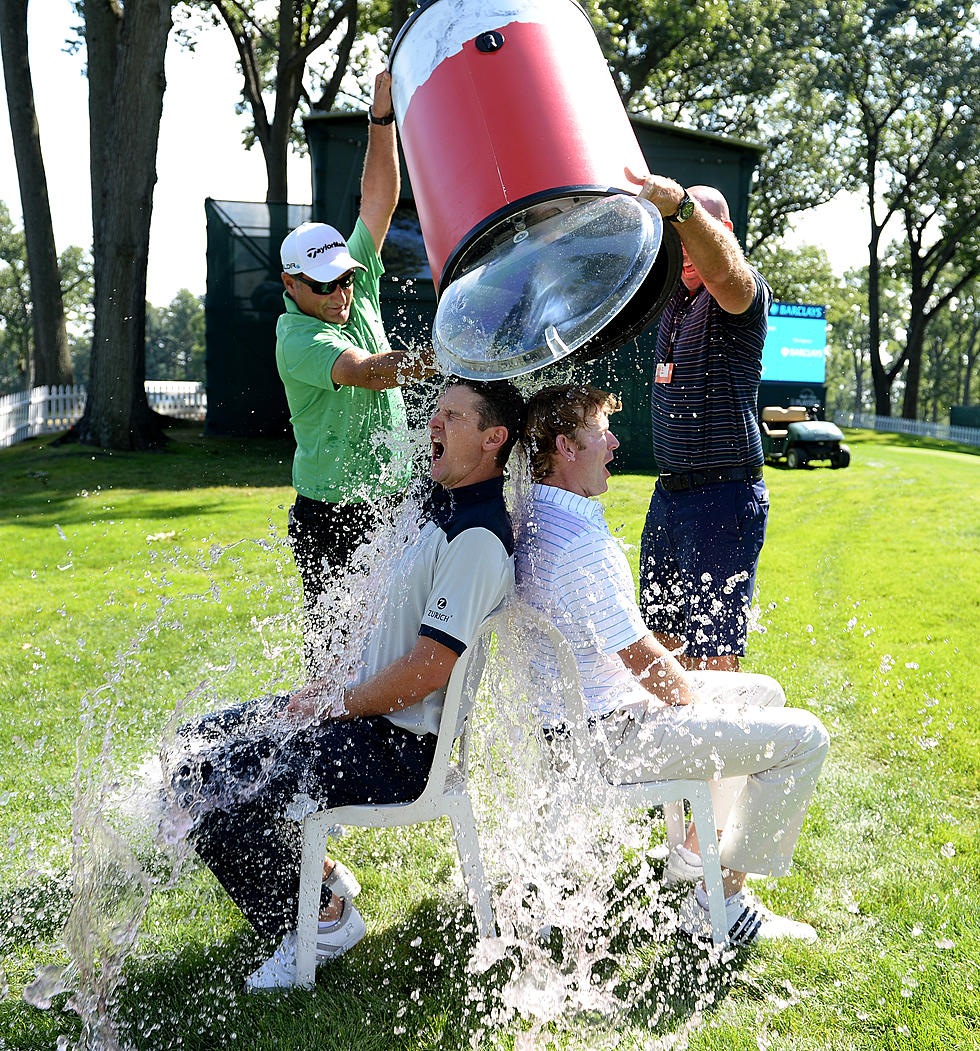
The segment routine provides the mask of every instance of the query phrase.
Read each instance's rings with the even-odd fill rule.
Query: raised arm
[[[395,122],[384,125],[369,123],[368,143],[362,175],[360,217],[372,235],[377,253],[381,251],[400,192],[400,177]],[[377,118],[385,118],[393,113],[391,93],[391,75],[387,70],[376,75],[374,98],[370,111]]]
[[[676,705],[687,705],[696,698],[686,673],[677,660],[650,633],[617,653],[619,657],[647,691],[665,703]]]
[[[331,379],[336,385],[360,387],[372,390],[383,390],[392,388],[439,373],[431,346],[417,352],[403,351],[391,351],[374,354],[354,348],[343,351],[336,360],[331,371]]]
[[[720,195],[706,187],[694,187],[691,195],[695,203],[694,212],[686,222],[674,224],[686,253],[711,296],[724,311],[736,315],[741,314],[752,304],[756,291],[755,279],[733,232],[733,224],[727,216],[727,207]],[[655,204],[663,217],[675,215],[686,191],[679,183],[655,174],[637,175],[626,168],[627,178],[641,187],[637,195]]]

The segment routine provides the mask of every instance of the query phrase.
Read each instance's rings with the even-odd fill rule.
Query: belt
[[[734,481],[756,482],[763,478],[763,467],[738,467],[722,468],[685,472],[668,472],[659,474],[659,482],[667,492],[677,492],[719,483]]]

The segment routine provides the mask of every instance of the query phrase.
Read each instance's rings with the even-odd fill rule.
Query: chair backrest
[[[467,757],[467,738],[468,722],[486,665],[492,635],[501,616],[502,603],[484,620],[471,643],[455,663],[447,687],[440,720],[436,748],[426,786],[419,800],[444,791],[453,748],[456,740],[460,739],[460,765],[465,776]]]
[[[566,772],[573,778],[589,781],[600,776],[592,748],[581,680],[573,651],[565,636],[548,616],[522,601],[514,598],[508,611],[518,624],[516,630],[538,632],[547,637],[552,644],[558,668],[558,675],[551,685],[560,696],[565,714],[564,718],[573,769]]]

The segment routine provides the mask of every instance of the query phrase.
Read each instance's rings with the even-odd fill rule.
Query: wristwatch
[[[686,222],[693,214],[695,210],[695,202],[686,189],[675,213],[665,217],[667,221],[673,222],[678,224]]]
[[[395,114],[393,110],[390,114],[382,118],[375,117],[372,109],[369,105],[368,113],[369,119],[371,124],[385,126],[391,124],[395,119]]]

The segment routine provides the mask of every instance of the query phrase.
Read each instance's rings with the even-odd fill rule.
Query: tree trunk
[[[292,122],[302,89],[302,76],[306,61],[297,61],[303,16],[298,4],[281,0],[277,19],[278,35],[278,48],[276,70],[276,90],[272,119],[267,130],[267,138],[260,138],[265,161],[267,177],[266,203],[284,203],[288,201],[287,162]],[[259,95],[252,107],[263,104]]]
[[[292,128],[292,120],[299,97],[299,85],[294,92],[281,84],[278,88],[273,120],[270,125],[268,139],[261,142],[267,177],[266,203],[286,203],[288,199],[288,182],[287,169],[289,145]],[[290,90],[290,96],[287,100],[285,93]]]
[[[100,257],[103,223],[104,173],[113,115],[113,95],[122,13],[110,0],[83,0],[82,11],[85,21],[85,36],[87,64],[90,160],[90,187],[93,234],[93,254],[95,261]]]
[[[164,435],[158,419],[148,406],[144,387],[146,274],[158,135],[165,86],[164,61],[172,17],[170,0],[130,0],[120,14],[113,0],[84,0],[93,145],[91,165],[95,254],[94,262],[95,312],[91,369],[85,414],[77,426],[81,442],[116,449],[148,449],[161,443]],[[110,99],[108,112],[96,112]]]
[[[921,376],[921,367],[924,337],[924,325],[920,322],[907,332],[906,353],[908,361],[905,374],[905,387],[903,399],[902,418],[913,420],[917,419]]]
[[[851,355],[855,378],[854,397],[854,411],[860,413],[864,411],[863,398],[864,393],[863,386],[863,361],[860,351],[852,351]]]
[[[893,378],[889,376],[881,360],[880,287],[880,266],[877,249],[877,237],[873,237],[870,251],[868,281],[869,317],[869,353],[875,400],[875,413],[879,416],[891,416],[891,389]]]
[[[73,383],[57,252],[53,232],[47,185],[35,108],[28,52],[27,21],[28,0],[0,0],[0,41],[9,115],[23,214],[27,259],[31,288],[33,340],[33,383],[39,385],[69,385]]]
[[[963,356],[962,404],[968,407],[971,403],[971,390],[974,366],[980,353],[980,318],[971,326],[970,334],[967,340]]]

